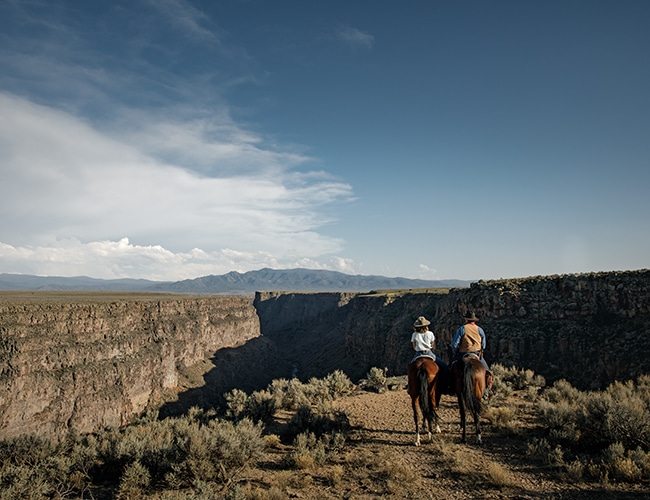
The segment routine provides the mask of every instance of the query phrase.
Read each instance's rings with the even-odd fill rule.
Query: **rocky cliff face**
[[[404,374],[412,355],[410,340],[413,322],[420,314],[429,318],[437,338],[437,354],[448,361],[448,345],[465,312],[474,310],[489,339],[485,355],[488,362],[531,368],[551,381],[563,377],[581,389],[598,388],[618,379],[629,379],[650,371],[650,270],[543,277],[474,283],[471,287],[447,291],[419,290],[354,293],[299,293],[257,292],[254,301],[242,296],[189,297],[180,295],[143,295],[80,293],[0,296],[0,438],[32,432],[58,436],[73,428],[83,433],[125,423],[148,408],[163,406],[163,414],[172,414],[197,404],[209,407],[235,386],[248,391],[264,388],[274,378],[324,376],[339,368],[355,381],[364,376],[372,366],[388,368],[390,374]]]
[[[62,296],[55,294],[30,297],[26,294],[17,300],[5,301],[0,298],[0,436],[7,437],[32,432],[58,436],[72,428],[84,433],[108,426],[121,425],[147,408],[159,406],[167,390],[172,395],[179,382],[179,368],[193,365],[222,348],[235,346],[259,335],[259,321],[248,297],[186,298],[175,296],[135,296],[79,293]]]
[[[529,367],[551,380],[565,378],[580,388],[589,389],[601,388],[615,380],[629,379],[650,371],[650,271],[642,271],[542,277],[481,283],[458,295],[456,301],[457,309],[473,308],[483,318],[482,324],[490,335],[490,343],[485,357],[505,364]],[[447,339],[449,332],[449,315],[445,315],[440,332]]]
[[[470,288],[454,289],[445,294],[421,291],[373,293],[356,295],[328,294],[326,307],[312,297],[301,299],[302,294],[288,294],[280,298],[259,292],[254,300],[261,317],[289,316],[295,310],[294,322],[262,321],[262,332],[282,343],[292,344],[292,352],[328,349],[329,359],[333,359],[352,377],[362,377],[371,366],[387,367],[390,374],[404,374],[412,353],[410,342],[413,321],[421,314],[430,319],[437,339],[436,353],[445,360],[449,359],[448,347],[454,332],[462,323],[463,313],[474,310],[488,338],[485,355],[488,362],[531,368],[551,381],[563,377],[582,389],[599,388],[615,380],[632,378],[650,371],[650,270],[541,277],[475,283]],[[312,364],[303,368],[305,376],[319,375]],[[299,312],[290,304],[311,304]],[[312,334],[309,343],[302,339],[308,330]],[[334,305],[338,300],[343,305],[335,311]],[[319,344],[317,338],[327,339]]]

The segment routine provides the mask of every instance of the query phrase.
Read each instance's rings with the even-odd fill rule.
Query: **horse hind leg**
[[[415,446],[420,446],[421,440],[420,438],[419,425],[417,409],[417,405],[418,403],[416,399],[413,399],[412,402],[413,413],[414,417],[415,427],[416,431]]]
[[[461,397],[459,400],[460,423],[462,436],[461,439],[462,443],[467,443],[466,430],[466,410],[464,402]]]
[[[429,427],[430,435],[434,432],[438,434],[442,432],[439,425],[439,418],[436,407],[432,403],[431,409],[431,413],[428,418]]]
[[[435,424],[434,429],[435,433],[442,433],[439,424],[439,416],[437,411],[439,406],[440,394],[436,392],[438,391],[435,385],[430,394],[430,399],[431,403],[430,406],[431,413],[430,418],[433,422]]]
[[[475,416],[475,428],[476,434],[477,444],[481,445],[482,443],[482,438],[480,424],[480,417],[478,413],[476,413]]]

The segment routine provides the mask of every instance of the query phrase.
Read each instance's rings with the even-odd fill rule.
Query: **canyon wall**
[[[127,294],[24,294],[11,300],[4,300],[7,295],[0,295],[0,438],[33,432],[57,437],[72,428],[80,432],[91,432],[107,426],[122,425],[148,408],[160,406],[167,393],[170,398],[179,387],[179,370],[197,364],[221,348],[237,346],[259,334],[259,321],[248,297],[193,298],[169,295],[131,296]]]
[[[615,380],[628,379],[650,371],[650,270],[539,277],[474,283],[470,288],[453,289],[446,293],[423,290],[358,294],[352,297],[346,294],[332,294],[317,301],[313,295],[258,293],[254,303],[261,318],[262,333],[292,347],[286,352],[301,368],[301,376],[318,376],[325,369],[341,368],[354,379],[362,376],[373,366],[386,367],[391,375],[403,375],[413,353],[410,343],[413,322],[421,314],[430,319],[437,339],[436,353],[445,360],[449,360],[448,348],[454,332],[463,322],[463,314],[470,310],[476,311],[488,339],[485,357],[488,362],[532,369],[552,381],[563,377],[581,389],[601,388]],[[317,365],[299,362],[310,351],[317,356],[324,350],[328,357]],[[295,303],[309,304],[291,318]]]
[[[403,375],[413,354],[410,342],[413,321],[422,314],[431,320],[437,339],[436,353],[447,361],[450,339],[467,311],[474,310],[489,339],[484,357],[490,362],[532,369],[550,382],[563,377],[581,389],[601,388],[615,380],[626,380],[650,372],[650,270],[636,271],[540,277],[474,283],[471,287],[448,290],[414,290],[331,293],[258,292],[254,299],[242,296],[186,296],[180,295],[76,293],[0,294],[0,439],[32,432],[59,437],[72,428],[84,433],[126,423],[149,408],[161,409],[161,416],[179,413],[194,405],[209,407],[222,403],[224,393],[236,387],[248,391],[264,388],[273,378],[322,377],[340,368],[355,382],[373,367],[387,368],[389,375]]]

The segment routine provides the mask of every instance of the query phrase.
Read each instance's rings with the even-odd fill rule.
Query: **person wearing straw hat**
[[[435,334],[429,330],[428,327],[431,323],[423,316],[419,316],[415,321],[413,326],[414,330],[411,337],[411,341],[415,354],[411,361],[412,362],[417,358],[421,356],[426,356],[430,357],[435,361],[436,357],[433,351],[435,343]]]
[[[483,356],[483,351],[486,346],[486,338],[484,330],[475,323],[479,320],[473,311],[471,311],[464,316],[465,324],[458,328],[453,337],[451,342],[452,356],[450,363],[457,361],[467,354],[475,354],[486,369],[486,386],[487,384],[486,397],[491,389],[493,378],[492,374]]]
[[[438,364],[443,380],[443,384],[448,384],[448,366],[443,360],[436,356],[433,351],[435,347],[435,337],[434,333],[430,331],[428,327],[431,323],[423,316],[419,316],[415,321],[413,326],[414,330],[411,337],[411,342],[415,353],[411,361],[411,363],[421,356],[426,356],[430,357]],[[449,389],[445,386],[446,390]]]

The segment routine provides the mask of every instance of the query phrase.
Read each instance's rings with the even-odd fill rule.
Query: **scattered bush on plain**
[[[635,381],[615,382],[602,391],[580,391],[564,380],[558,381],[541,395],[537,405],[538,413],[548,432],[546,444],[546,456],[555,449],[562,449],[564,457],[571,456],[567,463],[555,459],[555,465],[564,465],[566,477],[576,478],[581,477],[602,481],[614,480],[631,482],[650,479],[650,376],[642,375]],[[593,460],[594,456],[601,458]]]
[[[364,389],[381,393],[386,391],[388,382],[387,374],[388,368],[381,369],[377,367],[371,367],[366,376],[366,377],[360,384]]]
[[[92,490],[97,484],[114,483],[116,498],[138,499],[153,495],[167,500],[189,498],[238,497],[240,490],[229,486],[242,471],[260,457],[264,449],[280,447],[280,437],[273,434],[262,436],[263,425],[271,419],[279,409],[300,409],[290,424],[298,446],[291,460],[304,467],[310,459],[316,464],[341,451],[345,442],[344,432],[349,428],[346,414],[331,407],[333,400],[352,391],[354,385],[343,372],[337,370],[323,379],[312,378],[307,384],[297,380],[275,380],[265,389],[248,395],[237,388],[225,395],[226,407],[221,418],[215,410],[190,409],[183,417],[159,419],[157,411],[149,412],[131,425],[118,428],[108,428],[94,434],[80,436],[72,433],[60,443],[31,435],[0,441],[0,500],[20,498],[92,498]],[[276,488],[248,494],[265,498],[280,498],[285,494]],[[331,481],[337,482],[337,474],[333,473]]]

